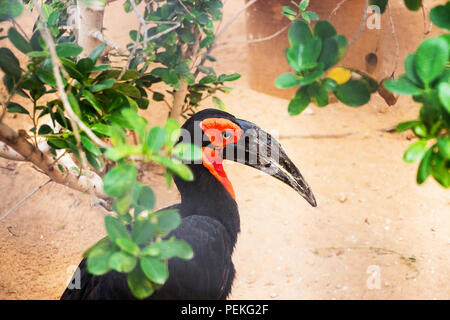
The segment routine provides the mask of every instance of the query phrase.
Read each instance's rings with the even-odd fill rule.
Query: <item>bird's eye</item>
[[[227,139],[231,138],[233,134],[232,133],[231,131],[227,130],[225,131],[223,131],[222,134],[223,139],[227,140]]]

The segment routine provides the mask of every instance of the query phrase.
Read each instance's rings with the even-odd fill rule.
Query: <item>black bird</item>
[[[175,258],[169,260],[169,277],[166,283],[148,299],[226,299],[230,293],[235,275],[235,270],[232,260],[232,255],[240,228],[240,218],[232,186],[223,169],[222,161],[226,159],[239,162],[263,171],[286,183],[306,199],[312,206],[316,207],[316,201],[310,188],[298,169],[288,157],[278,142],[256,125],[244,120],[237,119],[231,114],[213,109],[206,109],[195,114],[183,124],[184,133],[179,141],[195,144],[202,147],[202,162],[188,164],[195,177],[192,182],[173,177],[181,196],[181,203],[170,207],[178,209],[182,219],[181,225],[170,234],[186,241],[193,247],[194,258],[188,261]],[[111,271],[101,277],[88,273],[85,259],[80,263],[81,289],[66,289],[61,298],[70,300],[87,299],[134,299],[128,287],[125,274]],[[194,136],[197,131],[199,137]]]

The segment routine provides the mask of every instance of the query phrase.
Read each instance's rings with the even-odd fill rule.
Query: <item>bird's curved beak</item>
[[[310,187],[296,166],[289,158],[278,141],[259,127],[252,123],[241,119],[235,121],[243,131],[242,135],[236,143],[227,145],[223,151],[223,159],[231,160],[240,163],[250,166],[266,173],[280,180],[288,185],[298,192],[311,206],[316,207],[317,203]]]

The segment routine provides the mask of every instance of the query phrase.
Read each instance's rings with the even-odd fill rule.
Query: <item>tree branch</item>
[[[78,127],[86,133],[93,142],[100,146],[104,148],[108,148],[110,146],[104,142],[95,135],[78,117],[74,112],[68,100],[64,87],[60,72],[59,72],[61,68],[60,61],[57,57],[55,46],[53,39],[49,31],[47,26],[41,9],[37,0],[33,0],[35,8],[38,10],[43,27],[41,34],[49,49],[50,54],[52,62],[53,71],[57,84],[58,92],[61,100],[69,116],[69,118],[73,124],[73,131],[78,141],[79,139],[79,132],[75,129]]]
[[[0,140],[7,144],[12,149],[23,157],[24,161],[28,161],[32,163],[41,170],[55,182],[61,184],[65,185],[73,189],[83,192],[93,194],[98,197],[104,199],[110,199],[104,192],[102,179],[98,175],[91,171],[85,170],[81,170],[81,175],[77,176],[74,172],[73,168],[67,167],[63,165],[64,173],[57,166],[62,164],[59,162],[55,162],[40,150],[34,146],[25,138],[26,134],[25,130],[21,130],[17,133],[4,123],[0,123]]]

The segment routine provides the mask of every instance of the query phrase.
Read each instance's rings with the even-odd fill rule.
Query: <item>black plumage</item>
[[[189,164],[195,178],[191,183],[174,176],[175,183],[181,195],[181,203],[170,207],[178,209],[182,219],[181,225],[169,235],[186,241],[192,246],[195,257],[191,260],[183,260],[175,258],[169,260],[169,277],[166,283],[147,299],[226,299],[230,293],[235,275],[235,270],[232,260],[232,255],[240,228],[240,221],[237,203],[224,186],[205,166],[201,164]],[[70,300],[89,299],[130,299],[134,298],[128,287],[126,275],[112,270],[103,276],[95,276],[87,272],[86,258],[79,264],[81,280],[81,289],[66,289],[61,298]],[[183,128],[192,133],[197,122],[209,118],[225,118],[243,127],[253,124],[236,119],[228,113],[211,109],[207,109],[196,114],[186,121]],[[294,172],[294,178],[288,181],[281,171],[272,175],[289,184],[306,198],[314,206],[315,201],[305,181]],[[205,147],[209,142],[206,138],[202,141],[184,141],[200,144]],[[302,186],[293,185],[295,181],[302,182]],[[258,168],[258,165],[251,165]]]

